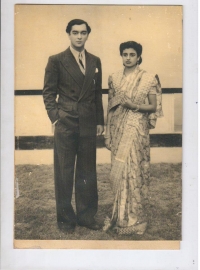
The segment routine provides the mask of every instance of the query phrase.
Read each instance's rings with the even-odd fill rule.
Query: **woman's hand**
[[[121,104],[124,108],[133,109],[133,103],[129,97],[125,95],[124,96],[122,99],[122,103]]]
[[[111,150],[111,138],[109,137],[107,138],[105,138],[105,145],[108,150]]]

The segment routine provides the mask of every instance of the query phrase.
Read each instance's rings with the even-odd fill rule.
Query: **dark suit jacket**
[[[61,121],[69,131],[79,130],[81,136],[91,136],[96,135],[96,125],[104,125],[102,98],[102,76],[101,63],[99,58],[85,51],[86,63],[86,72],[84,77],[74,57],[69,48],[67,50],[56,55],[49,57],[49,60],[45,70],[45,75],[43,93],[44,102],[49,117],[52,123],[53,123],[57,120]],[[58,101],[56,99],[58,94]]]

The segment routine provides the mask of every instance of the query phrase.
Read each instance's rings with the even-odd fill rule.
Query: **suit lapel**
[[[65,55],[64,57],[61,61],[64,67],[77,83],[82,90],[83,84],[83,75],[80,69],[76,60],[71,52],[69,48],[65,51]]]
[[[94,77],[96,67],[94,59],[91,55],[88,54],[86,50],[85,51],[86,63],[86,67],[85,78],[81,93],[80,94],[79,101],[82,98],[87,91],[89,86],[90,85],[92,80]]]

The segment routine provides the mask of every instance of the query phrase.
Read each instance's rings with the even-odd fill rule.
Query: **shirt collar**
[[[73,49],[71,45],[70,48],[70,49],[76,60],[77,59],[79,58],[79,54],[81,53],[84,60],[85,56],[85,49],[82,49],[84,50],[80,52],[75,50],[74,47]]]

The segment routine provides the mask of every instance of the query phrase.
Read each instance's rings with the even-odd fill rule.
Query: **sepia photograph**
[[[9,270],[46,270],[90,270],[94,269],[109,270],[198,270],[198,212],[198,128],[198,0],[101,1],[27,0],[2,0],[1,11],[1,187],[1,228],[0,269]]]
[[[163,249],[179,249],[182,236],[182,73],[183,64],[182,33],[183,6],[135,5],[24,5],[16,4],[15,12],[15,150],[14,248],[29,248],[33,245],[45,248],[104,248],[138,248],[139,243],[143,249],[146,241],[151,241],[148,248]],[[52,243],[40,240],[59,240]]]
[[[182,6],[116,6],[82,5],[15,5],[15,194],[15,239],[24,240],[150,240],[181,240],[181,200],[182,124]]]

